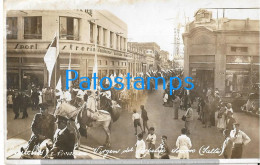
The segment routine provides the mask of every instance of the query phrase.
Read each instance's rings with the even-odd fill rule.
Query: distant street
[[[134,103],[134,107],[131,109],[136,108],[141,114],[139,105],[144,104],[149,116],[148,127],[155,127],[155,134],[157,135],[156,148],[158,147],[161,141],[161,136],[165,134],[168,138],[168,144],[171,149],[176,149],[175,145],[177,138],[180,134],[180,130],[184,127],[184,123],[181,118],[185,111],[179,110],[179,120],[173,120],[173,111],[172,107],[164,107],[162,99],[163,93],[162,86],[160,86],[158,90],[149,93],[145,96]],[[196,101],[193,105],[194,113],[194,118],[192,124],[191,134],[190,136],[192,144],[192,149],[195,149],[195,153],[190,153],[190,158],[194,159],[199,158],[223,158],[223,156],[217,156],[220,154],[214,153],[209,153],[209,151],[214,152],[212,149],[217,150],[221,150],[222,144],[224,140],[222,133],[218,131],[216,127],[207,128],[203,128],[201,122],[197,118],[196,108],[198,107]],[[135,148],[136,138],[134,134],[134,129],[132,119],[132,112],[125,110],[123,110],[119,120],[112,125],[111,145],[110,149],[114,151],[120,149],[119,153],[110,154],[116,157],[128,159],[134,158],[135,150],[122,154],[122,151],[128,148],[131,149],[131,147]],[[20,146],[24,145],[25,141],[29,140],[31,133],[30,125],[34,114],[31,109],[28,109],[29,114],[29,118],[13,120],[14,115],[12,109],[8,109],[7,118],[7,141],[6,146],[8,155],[14,147],[17,151]],[[251,139],[252,141],[244,148],[243,157],[252,158],[259,157],[259,132],[258,128],[259,124],[259,119],[255,117],[242,113],[235,113],[234,116],[241,126],[241,130],[245,132]],[[81,138],[81,144],[83,144],[93,148],[97,148],[103,144],[105,140],[105,135],[102,128],[88,128],[88,138]],[[205,153],[199,152],[200,148],[205,148],[209,146],[208,153]],[[172,153],[170,158],[175,158],[178,153]],[[147,132],[144,136],[144,140],[147,136]],[[148,154],[145,158],[149,158]]]

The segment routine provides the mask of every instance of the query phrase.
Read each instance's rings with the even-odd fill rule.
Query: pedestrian
[[[141,116],[143,123],[143,127],[144,131],[143,132],[145,133],[146,128],[148,133],[149,130],[147,122],[149,119],[147,113],[148,112],[144,109],[144,105],[142,105],[140,106],[141,110]]]
[[[15,115],[14,119],[17,119],[19,117],[20,105],[21,97],[21,93],[19,92],[14,94],[13,103],[13,111]]]
[[[204,119],[204,124],[203,128],[211,127],[210,116],[210,111],[211,113],[208,99],[205,99],[205,105],[203,109]]]
[[[27,93],[23,92],[22,93],[20,101],[20,109],[22,110],[23,114],[22,119],[29,117],[28,116],[27,110],[29,103],[29,97],[25,94]]]
[[[141,130],[141,133],[143,133],[142,125],[141,125],[140,121],[140,117],[139,113],[136,112],[136,109],[134,109],[132,117],[133,123],[134,121],[135,135],[137,135],[137,126],[139,126]]]
[[[204,123],[205,125],[204,113],[203,108],[204,110],[205,102],[203,98],[204,97],[199,97],[198,102],[198,111],[199,115],[198,120],[201,120],[203,125]]]
[[[167,141],[167,136],[163,135],[161,138],[162,141],[159,147],[159,151],[158,155],[159,153],[159,158],[162,159],[170,159],[169,155],[170,153],[169,146],[168,148]]]
[[[212,91],[208,97],[209,103],[210,118],[210,120],[211,126],[215,126],[215,115],[216,103],[215,102],[216,100]]]
[[[56,130],[53,138],[54,140],[53,148],[48,153],[52,155],[54,159],[74,159],[74,155],[73,154],[75,142],[75,137],[73,131],[68,128],[69,126],[69,121],[67,117],[57,115],[57,120],[56,122],[57,126],[57,130]]]
[[[155,130],[154,127],[150,127],[149,129],[149,133],[146,139],[146,141],[148,144],[148,149],[150,154],[150,158],[153,159],[154,159],[155,146],[156,140],[156,135],[154,133]]]
[[[223,102],[220,104],[220,109],[218,110],[217,117],[217,128],[222,132],[226,127],[226,121],[225,117],[226,118],[225,114],[226,110],[226,108]]]
[[[38,91],[39,95],[39,104],[42,104],[43,102],[43,97],[42,90],[39,89]]]
[[[141,159],[145,157],[146,150],[146,146],[144,141],[143,138],[143,134],[141,133],[140,132],[137,136],[137,141],[135,145],[136,146],[136,150],[135,155],[136,159]]]
[[[31,125],[32,134],[30,139],[26,148],[21,148],[22,154],[23,152],[22,158],[30,156],[32,151],[33,151],[34,147],[42,142],[46,139],[53,139],[55,123],[55,117],[48,112],[48,107],[47,103],[42,103],[44,104],[39,104],[40,109],[40,113],[35,114],[34,118]]]
[[[233,114],[234,113],[233,110],[232,105],[233,104],[229,103],[227,105],[227,112],[229,112],[229,111]]]
[[[229,159],[231,158],[232,150],[233,142],[231,140],[227,130],[224,131],[225,141],[223,142],[221,155],[223,155],[225,159]]]
[[[163,103],[164,101],[163,105],[166,106],[167,104],[168,98],[168,94],[166,89],[163,96]]]
[[[176,145],[179,150],[178,151],[178,158],[181,159],[189,159],[189,150],[192,146],[190,138],[186,135],[187,131],[186,128],[182,128],[181,131],[181,135],[177,138]]]
[[[248,144],[251,140],[248,136],[248,135],[244,133],[244,132],[240,130],[240,125],[239,123],[235,123],[233,124],[234,128],[230,133],[230,138],[233,143],[232,152],[231,158],[234,159],[242,158],[242,155],[244,146]]]
[[[52,91],[50,87],[47,87],[46,91],[45,92],[45,99],[49,105],[51,104],[53,100],[52,95]]]
[[[33,87],[31,96],[32,104],[32,110],[37,110],[38,109],[39,99],[39,95],[40,95],[35,87],[34,89]]]
[[[188,108],[186,113],[185,116],[186,117],[185,122],[185,127],[187,131],[187,135],[191,134],[190,133],[190,126],[193,119],[193,109],[192,109],[190,104],[187,104],[187,108]]]
[[[178,119],[178,113],[180,106],[181,100],[179,96],[177,95],[176,94],[173,98],[173,105],[174,115],[174,119]]]
[[[233,130],[234,127],[233,126],[234,123],[236,123],[236,121],[233,116],[233,113],[230,111],[228,111],[227,114],[227,118],[226,122],[227,122],[226,126],[226,130],[229,131],[226,133],[230,134],[231,130]]]
[[[70,103],[72,99],[71,96],[71,92],[70,94],[69,90],[65,90],[67,91],[64,91],[64,98],[65,102]],[[85,100],[85,99],[84,97],[84,101],[86,101],[87,101],[87,99]],[[86,93],[84,96],[85,97],[85,95],[88,96]]]

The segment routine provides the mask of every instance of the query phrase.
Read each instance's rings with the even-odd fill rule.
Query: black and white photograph
[[[217,1],[191,0],[177,1],[173,0],[107,1],[70,1],[56,1],[4,0],[3,37],[4,82],[2,94],[4,98],[2,123],[4,127],[4,160],[8,163],[33,160],[38,162],[68,159],[72,164],[76,160],[103,160],[103,162],[130,160],[156,162],[152,159],[170,159],[168,163],[182,162],[193,160],[218,160],[218,163],[235,160],[241,163],[252,162],[259,163],[260,154],[259,135],[259,83],[260,4],[256,1]]]

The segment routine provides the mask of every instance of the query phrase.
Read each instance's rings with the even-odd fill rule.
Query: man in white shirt
[[[148,147],[150,154],[150,158],[153,159],[154,159],[155,145],[156,139],[156,135],[154,133],[154,129],[155,131],[154,127],[150,127],[149,129],[149,133],[146,139],[147,144],[148,142]]]
[[[143,134],[141,133],[140,132],[137,136],[137,142],[135,146],[136,146],[136,151],[135,156],[137,159],[141,159],[145,157],[146,147],[145,143],[143,139]]]
[[[67,103],[70,103],[71,99],[71,93],[67,90],[65,91],[64,92],[64,98]]]
[[[134,111],[132,112],[134,112],[132,116],[132,119],[134,123],[135,131],[135,135],[137,135],[137,126],[139,126],[141,130],[141,134],[143,131],[140,121],[140,114],[136,112],[136,109],[134,109]]]
[[[234,159],[240,158],[242,157],[243,147],[244,146],[248,144],[251,140],[244,132],[240,130],[239,125],[239,123],[234,123],[233,125],[234,127],[234,131],[233,129],[230,133],[230,138],[233,143],[232,152],[231,158],[236,158]]]

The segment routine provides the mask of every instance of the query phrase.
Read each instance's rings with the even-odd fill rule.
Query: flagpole
[[[57,82],[56,78],[57,66],[57,62],[55,65],[55,74],[54,83],[55,81],[54,86],[54,91],[55,95],[54,102],[54,107],[56,110],[56,100],[57,102],[56,93],[56,86]],[[56,61],[59,53],[59,39],[58,30],[56,33]]]

